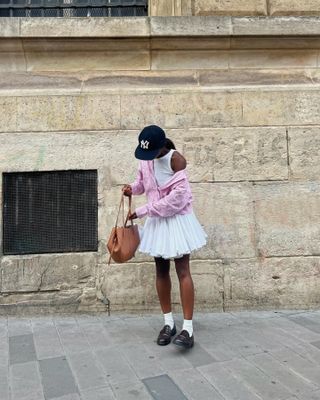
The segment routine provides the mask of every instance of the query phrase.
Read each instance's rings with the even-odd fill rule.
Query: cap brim
[[[142,149],[139,144],[135,151],[135,156],[137,159],[144,160],[152,160],[156,158],[156,157],[159,153],[160,149],[154,150],[150,150]]]

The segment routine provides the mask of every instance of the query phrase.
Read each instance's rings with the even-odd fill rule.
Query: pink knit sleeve
[[[157,201],[145,205],[136,209],[137,218],[141,218],[147,215],[149,216],[168,217],[172,216],[179,213],[188,203],[192,201],[192,196],[186,179],[177,182],[174,186],[168,195]]]
[[[137,175],[136,180],[131,184],[130,185],[132,189],[132,194],[135,195],[140,195],[144,193],[145,191],[144,185],[143,182],[143,176],[141,166],[141,164],[139,164],[139,167]]]

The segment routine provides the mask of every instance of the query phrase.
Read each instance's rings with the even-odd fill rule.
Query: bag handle
[[[124,217],[124,194],[121,195],[121,197],[118,212],[115,223],[115,229],[117,226],[119,217],[122,207],[123,226],[126,227],[129,219],[130,214],[131,216],[132,200],[132,196],[129,196],[129,207],[126,219]],[[115,241],[114,241],[112,249],[109,256],[108,265],[110,265],[112,256],[114,249],[115,245]],[[133,220],[131,220],[131,224],[133,227]]]

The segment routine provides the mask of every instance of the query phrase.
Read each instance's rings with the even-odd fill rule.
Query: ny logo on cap
[[[141,148],[146,149],[148,149],[149,143],[149,141],[145,140],[141,140]]]

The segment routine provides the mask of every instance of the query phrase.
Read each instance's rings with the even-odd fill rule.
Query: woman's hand
[[[129,197],[132,196],[132,189],[130,185],[124,185],[124,188],[123,186],[122,191],[124,195]]]
[[[129,220],[137,219],[138,218],[136,212],[133,212],[133,213],[129,215]]]

